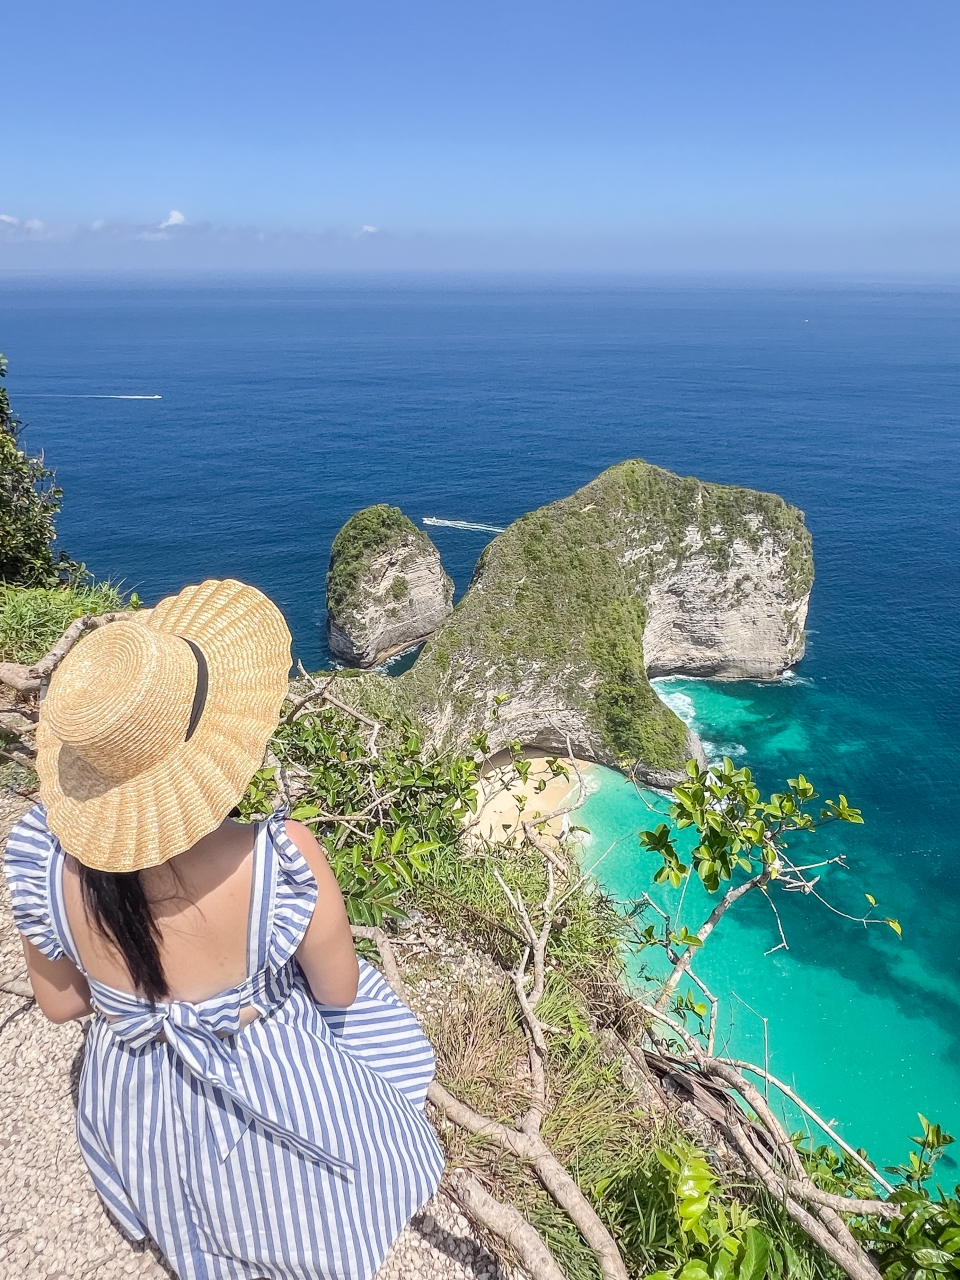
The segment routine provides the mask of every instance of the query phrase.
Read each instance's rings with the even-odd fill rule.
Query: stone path
[[[169,1280],[172,1274],[154,1245],[131,1244],[105,1213],[84,1167],[74,1138],[75,1098],[82,1056],[83,1033],[78,1023],[56,1026],[47,1022],[31,999],[0,992],[0,1235],[0,1276],[5,1280],[120,1280],[121,1276]],[[480,1242],[467,1220],[441,1191],[401,1234],[375,1280],[510,1280],[510,1274]],[[24,973],[22,949],[12,922],[8,891],[0,876],[0,974]],[[0,790],[0,840],[28,805],[19,797]]]

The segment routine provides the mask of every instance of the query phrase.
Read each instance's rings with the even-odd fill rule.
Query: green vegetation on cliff
[[[0,384],[0,583],[33,587],[44,587],[75,579],[83,573],[82,566],[69,559],[64,551],[55,556],[51,545],[55,538],[54,518],[60,507],[62,491],[54,485],[54,473],[44,465],[42,457],[31,457],[20,446],[21,423],[12,410],[6,389]],[[7,360],[0,353],[0,378],[6,378]]]
[[[618,513],[599,509],[583,512],[572,497],[524,516],[486,548],[476,569],[473,589],[422,655],[421,679],[436,654],[437,664],[456,664],[458,654],[497,665],[504,695],[524,681],[524,668],[535,667],[540,681],[551,681],[572,704],[582,702],[586,683],[593,687],[590,713],[599,734],[616,755],[643,760],[658,767],[677,767],[684,761],[685,727],[654,694],[645,675],[642,641],[646,612],[629,567],[622,563],[622,534],[611,526]]]
[[[326,586],[328,608],[333,613],[340,613],[352,605],[365,566],[372,555],[389,547],[401,538],[410,539],[423,546],[429,545],[429,540],[399,508],[380,503],[359,511],[343,525],[333,542]]]
[[[477,806],[478,761],[431,751],[403,721],[377,723],[323,703],[329,686],[302,681],[272,745],[281,767],[258,774],[243,808],[249,818],[269,811],[278,795],[315,830],[343,887],[352,919],[383,928],[361,930],[361,947],[407,995],[436,1051],[438,1085],[429,1095],[452,1181],[467,1169],[498,1202],[519,1210],[547,1245],[567,1280],[600,1280],[601,1275],[637,1280],[931,1280],[958,1274],[960,1208],[956,1196],[929,1193],[930,1172],[951,1138],[924,1120],[919,1153],[897,1170],[894,1189],[860,1152],[786,1133],[775,1101],[745,1081],[736,1062],[712,1054],[716,1018],[695,987],[680,991],[670,980],[627,985],[625,957],[635,946],[663,945],[685,984],[699,981],[684,957],[709,944],[706,923],[697,936],[643,913],[641,902],[625,912],[579,871],[573,837],[561,838],[552,859],[527,834],[518,846],[475,840],[460,827]],[[727,763],[708,774],[689,764],[686,785],[676,789],[675,821],[695,827],[702,842],[682,865],[663,827],[638,843],[677,887],[691,873],[732,905],[764,865],[763,891],[802,869],[788,862],[782,837],[814,829],[802,806],[819,799],[802,775],[783,793],[762,801],[748,771]],[[842,797],[825,801],[824,820],[860,821]],[[524,762],[517,751],[513,786],[526,790]],[[617,1264],[600,1267],[606,1232]],[[282,790],[297,776],[299,794]]]
[[[138,606],[139,602],[135,595],[128,602],[120,591],[109,583],[88,585],[64,586],[52,588],[16,588],[0,586],[0,661],[30,664],[44,656],[71,622],[84,615],[97,615]]]
[[[715,613],[739,606],[751,586],[749,575],[735,576],[735,556],[767,545],[787,630],[797,654],[802,653],[802,624],[796,618],[813,579],[811,540],[801,513],[776,495],[680,477],[638,459],[615,465],[573,495],[521,517],[485,548],[465,597],[431,639],[413,668],[384,690],[367,681],[356,696],[399,707],[447,745],[465,747],[476,733],[489,733],[500,746],[514,739],[562,750],[567,734],[576,748],[607,763],[638,767],[657,785],[675,779],[691,749],[685,725],[658,699],[647,678],[643,643],[652,584],[681,576],[692,557],[718,576],[718,594],[704,598]],[[362,554],[388,519],[393,530],[403,518],[396,509],[371,507],[355,530],[351,520],[337,538],[358,551],[345,556],[336,589],[344,599]]]

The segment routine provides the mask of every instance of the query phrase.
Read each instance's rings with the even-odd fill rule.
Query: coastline
[[[579,788],[572,759],[533,748],[523,750],[522,758],[530,763],[529,780],[525,784],[513,771],[512,761],[505,751],[493,757],[482,777],[479,790],[478,811],[470,825],[472,835],[482,840],[514,844],[522,832],[522,823],[562,807],[568,796]],[[556,839],[562,831],[566,815],[549,820],[544,829],[545,834]],[[588,795],[590,790],[589,781],[594,765],[576,757],[576,766],[582,775]],[[555,759],[568,770],[569,777],[553,775],[547,763],[548,759]],[[524,797],[527,802],[518,809],[518,801]],[[539,792],[535,788],[540,781],[545,784]]]

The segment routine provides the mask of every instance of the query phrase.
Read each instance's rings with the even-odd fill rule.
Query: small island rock
[[[397,508],[381,504],[363,509],[348,520],[334,540],[327,579],[328,641],[332,654],[347,665],[368,669],[428,639],[452,610],[453,583],[444,572],[438,551],[432,541]]]

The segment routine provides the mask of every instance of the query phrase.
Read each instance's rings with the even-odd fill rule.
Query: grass
[[[543,1125],[543,1137],[597,1203],[597,1189],[609,1176],[622,1177],[653,1159],[653,1148],[673,1136],[644,1113],[623,1083],[618,1061],[608,1061],[586,1023],[582,1008],[563,981],[555,981],[544,999],[542,1010],[564,1028],[572,1021],[581,1034],[564,1039],[552,1034],[550,1111]],[[512,1125],[527,1108],[526,1040],[517,1018],[514,992],[505,985],[459,983],[452,984],[438,1016],[425,1027],[437,1054],[438,1080],[480,1112]],[[475,1170],[496,1196],[519,1207],[542,1232],[571,1280],[595,1280],[599,1273],[591,1251],[529,1170],[458,1128],[445,1133],[449,1159]]]
[[[56,588],[24,588],[0,586],[0,660],[27,664],[38,661],[50,648],[72,621],[85,614],[100,614],[130,607],[120,591],[109,582],[90,586],[68,586]]]
[[[604,1050],[589,994],[614,982],[622,967],[620,918],[598,890],[586,884],[569,898],[548,954],[552,967],[539,1013],[558,1032],[551,1035],[550,1108],[543,1126],[543,1136],[595,1203],[602,1204],[599,1190],[609,1178],[624,1180],[634,1168],[654,1163],[653,1149],[675,1136],[672,1122],[660,1123],[641,1109],[636,1097],[624,1083],[619,1061]],[[528,1107],[526,1039],[518,1017],[515,994],[505,980],[471,981],[447,976],[451,988],[425,1029],[436,1051],[438,1079],[477,1110],[511,1125]],[[545,888],[542,866],[523,851],[501,848],[490,857],[465,858],[449,847],[433,854],[428,873],[419,879],[414,890],[417,908],[502,968],[516,962],[519,942],[503,928],[502,892],[493,874],[494,864],[506,882],[532,905]],[[461,1130],[448,1128],[444,1135],[450,1159],[474,1169],[495,1195],[518,1206],[542,1233],[571,1280],[597,1280],[599,1274],[593,1254],[529,1170]]]

